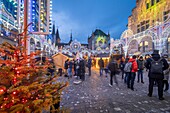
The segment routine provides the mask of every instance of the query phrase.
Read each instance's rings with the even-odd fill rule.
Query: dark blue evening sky
[[[112,38],[120,38],[121,35],[123,31],[127,29],[126,24],[127,26],[128,20],[128,16],[132,15],[131,14],[132,9],[134,8],[136,4],[136,0],[53,0],[53,21],[55,21],[56,26],[58,26],[61,39],[62,42],[68,42],[69,40],[70,34],[72,30],[73,37],[73,41],[75,39],[81,42],[82,43],[87,43],[87,39],[96,28],[100,29],[106,33],[108,33],[109,32]]]

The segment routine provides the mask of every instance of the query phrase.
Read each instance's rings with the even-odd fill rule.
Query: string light
[[[16,93],[16,91],[14,91],[13,94],[14,96]]]
[[[4,93],[4,89],[0,89],[0,94],[3,94]]]

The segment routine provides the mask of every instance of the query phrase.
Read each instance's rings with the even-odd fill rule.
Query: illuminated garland
[[[56,81],[57,77],[55,76],[46,76],[47,72],[48,73],[47,69],[50,65],[51,68],[50,62],[49,64],[48,59],[44,63],[44,65],[39,65],[40,61],[36,61],[35,56],[39,55],[41,53],[38,51],[34,52],[29,55],[25,55],[22,51],[24,50],[24,48],[19,46],[17,47],[13,46],[6,42],[1,45],[0,46],[0,52],[10,58],[6,60],[0,59],[0,80],[1,78],[0,85],[0,112],[3,113],[27,113],[38,112],[42,112],[43,109],[48,110],[49,110],[50,106],[54,105],[60,101],[60,94],[63,88],[67,86],[68,83],[57,83]]]

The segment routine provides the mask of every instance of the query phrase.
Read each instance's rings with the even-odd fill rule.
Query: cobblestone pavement
[[[135,90],[136,91],[133,91],[129,89],[127,89],[127,87],[123,82],[120,75],[117,75],[118,82],[118,86],[113,84],[113,88],[109,86],[109,76],[107,77],[103,76],[99,76],[99,74],[98,70],[93,69],[92,76],[90,76],[86,75],[86,80],[83,82],[77,85],[73,83],[76,79],[77,78],[72,78],[68,80],[68,78],[62,77],[59,78],[60,81],[69,81],[69,86],[64,90],[61,102],[61,108],[67,109],[72,113],[170,113],[170,91],[164,93],[165,100],[161,101],[158,99],[157,92],[157,87],[154,87],[153,95],[152,97],[148,97],[147,95],[148,91],[148,79],[146,71],[144,74],[144,84],[135,82],[134,86]],[[136,75],[136,79],[137,81],[137,77]]]

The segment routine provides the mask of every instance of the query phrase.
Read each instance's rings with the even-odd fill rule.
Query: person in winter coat
[[[169,81],[168,83],[169,79],[170,68],[167,69],[163,71],[165,72],[162,73],[164,73],[163,86],[164,92],[168,91],[169,89]],[[163,56],[163,59],[164,57],[167,61],[167,58]],[[169,63],[168,62],[168,64],[169,64]]]
[[[68,72],[67,74],[68,70],[67,72],[68,68],[69,59],[67,59],[64,64],[65,74],[66,78],[68,76]]]
[[[100,74],[101,77],[103,75],[104,63],[103,59],[101,57],[100,60],[98,62],[99,67],[100,69],[99,68]]]
[[[83,82],[85,79],[85,63],[84,59],[80,59],[79,66],[80,78]]]
[[[127,83],[127,79],[129,73],[130,74],[129,72],[125,72],[124,70],[125,75],[124,79],[124,83]],[[128,56],[125,60],[125,66],[126,64],[129,60]]]
[[[169,90],[169,81],[168,83],[169,79],[169,75],[170,71],[169,68],[165,70],[164,73],[163,86],[163,88],[165,92]]]
[[[73,64],[74,76],[76,76],[76,59],[73,59]]]
[[[87,64],[89,75],[90,77],[91,75],[91,71],[92,63],[92,59],[89,57],[88,56]]]
[[[109,86],[111,86],[112,88],[113,84],[113,79],[114,77],[114,81],[118,86],[117,77],[116,79],[116,74],[118,70],[118,65],[116,60],[114,59],[116,58],[112,59],[111,59],[108,65],[108,69],[110,70],[110,82]]]
[[[160,57],[159,52],[159,50],[154,50],[152,54],[152,57],[148,59],[147,60],[145,64],[145,66],[148,70],[149,68],[148,78],[149,76],[149,91],[148,96],[151,97],[152,97],[154,82],[156,81],[158,85],[158,92],[159,100],[164,100],[163,93],[163,83],[164,75],[163,71],[169,68],[169,66],[166,60],[166,59]],[[160,68],[154,71],[155,68],[152,67],[157,67],[153,65],[156,64],[154,65],[159,64],[157,68]],[[161,71],[161,75],[160,72],[158,75],[158,71]]]
[[[134,82],[136,75],[137,69],[138,71],[138,66],[136,61],[136,57],[134,54],[133,57],[127,62],[131,62],[132,63],[132,67],[130,68],[132,68],[130,73],[127,78],[127,87],[134,91]]]
[[[72,77],[72,73],[73,65],[74,65],[71,59],[68,63],[68,70],[67,68],[68,74],[68,79]]]
[[[143,81],[143,73],[144,65],[144,61],[142,56],[139,56],[141,57],[137,60],[138,68],[138,82],[137,80],[138,84],[140,81],[140,77],[141,79],[141,83],[145,83]]]
[[[121,59],[119,67],[122,73],[122,79],[124,79],[124,72],[125,62],[122,60]]]

